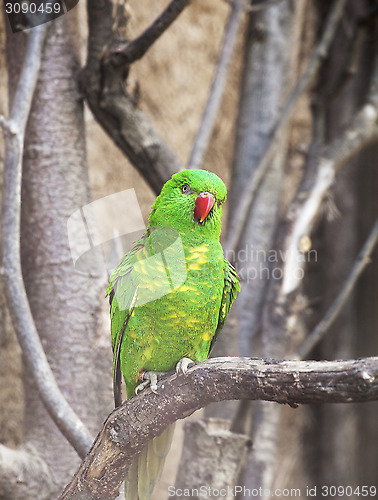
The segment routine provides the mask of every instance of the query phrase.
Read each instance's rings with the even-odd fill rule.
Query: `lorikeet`
[[[111,335],[113,351],[113,384],[116,407],[121,404],[121,371],[125,379],[127,398],[132,397],[143,377],[150,380],[152,390],[156,390],[156,379],[153,372],[176,370],[184,374],[190,361],[206,360],[216,338],[223,326],[233,301],[240,288],[236,271],[224,257],[220,241],[222,206],[226,199],[226,188],[219,176],[204,170],[186,170],[175,174],[164,185],[152,208],[146,233],[142,237],[122,259],[110,278],[108,292],[111,308]],[[148,500],[160,473],[172,439],[172,429],[170,428],[146,445],[131,467],[125,485],[126,498],[132,500]]]

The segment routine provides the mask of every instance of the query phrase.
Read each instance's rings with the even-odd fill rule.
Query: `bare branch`
[[[2,202],[2,267],[1,271],[6,299],[18,340],[34,378],[42,400],[48,412],[62,433],[76,450],[81,457],[85,455],[91,445],[92,439],[84,425],[70,407],[60,390],[57,384],[48,362],[39,338],[31,312],[23,281],[20,258],[20,219],[22,163],[25,130],[40,67],[43,48],[47,29],[47,24],[31,29],[26,50],[25,59],[11,112],[9,121],[3,120],[3,124],[5,140],[5,157]]]
[[[158,385],[158,395],[147,389],[140,395],[132,398],[110,414],[90,451],[73,479],[58,500],[92,500],[97,498],[110,499],[115,498],[134,455],[142,449],[146,442],[163,431],[166,427],[178,419],[186,417],[198,409],[212,402],[234,399],[249,399],[274,401],[295,406],[302,403],[347,402],[360,402],[378,399],[378,356],[359,360],[337,361],[281,361],[245,358],[214,358],[197,364],[188,370],[186,377],[173,375],[160,381]]]
[[[325,108],[332,100],[336,98],[347,84],[357,73],[363,47],[367,34],[367,22],[360,22],[356,24],[354,32],[349,43],[350,47],[347,53],[348,56],[344,66],[337,79],[334,83],[331,88],[327,89],[323,96],[321,94],[319,105]]]
[[[238,207],[236,207],[225,245],[226,252],[236,248],[240,239],[250,207],[257,189],[269,166],[273,158],[283,130],[287,125],[291,117],[298,99],[313,81],[323,61],[327,54],[346,3],[346,0],[336,0],[327,22],[322,38],[313,53],[302,76],[298,82],[287,102],[276,124],[273,128],[271,141],[268,146],[255,169],[252,170],[250,176],[242,193]]]
[[[147,51],[165,31],[176,20],[179,15],[192,0],[172,0],[166,9],[162,13],[153,23],[150,27],[145,30],[140,36],[133,40],[120,42],[117,49],[117,54],[123,58],[125,64],[130,64],[143,57]]]
[[[369,92],[366,104],[356,113],[349,126],[328,145],[324,149],[319,161],[316,175],[310,191],[306,192],[305,188],[299,190],[289,210],[291,214],[292,227],[287,236],[286,241],[287,258],[284,265],[283,280],[281,291],[283,296],[292,293],[299,285],[301,271],[304,265],[299,242],[303,236],[309,236],[319,215],[322,202],[336,175],[348,161],[370,143],[378,140],[378,53],[377,53]]]
[[[228,72],[243,15],[247,7],[248,0],[236,0],[232,4],[232,8],[225,31],[218,63],[211,87],[210,93],[200,126],[192,148],[191,155],[188,164],[188,168],[201,168],[206,151],[208,147],[222,99],[227,79]]]
[[[378,239],[378,220],[377,220],[366,242],[357,258],[355,263],[344,285],[324,317],[317,325],[311,333],[305,340],[298,350],[297,355],[298,360],[306,357],[314,347],[323,337],[334,321],[350,296],[358,279],[365,268],[370,262],[370,256],[373,251]]]
[[[118,40],[113,33],[112,0],[91,0],[87,2],[89,28],[87,64],[83,72],[83,90],[90,109],[100,124],[115,143],[124,153],[149,184],[155,192],[159,193],[164,182],[174,173],[184,168],[178,158],[156,131],[146,114],[138,108],[134,98],[127,91],[125,82],[129,71],[129,66],[122,52],[130,50],[133,58],[138,54],[162,32],[162,27],[168,27],[174,18],[174,13],[178,14],[189,2],[185,0],[174,2],[150,28],[134,42],[128,42]]]
[[[369,102],[356,114],[349,127],[325,148],[322,156],[319,161],[317,174],[313,185],[304,202],[299,201],[307,194],[301,191],[297,196],[291,208],[293,221],[293,225],[286,242],[287,256],[284,267],[284,275],[281,292],[284,296],[291,293],[296,289],[300,282],[302,268],[304,264],[299,243],[302,237],[310,234],[319,215],[321,206],[324,198],[332,184],[336,175],[345,164],[362,149],[374,140],[378,140],[378,107]]]

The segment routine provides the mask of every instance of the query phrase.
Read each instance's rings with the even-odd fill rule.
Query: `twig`
[[[200,126],[194,142],[188,164],[188,168],[200,168],[212,134],[226,84],[228,72],[243,15],[245,11],[248,0],[236,0],[232,4],[232,8],[225,31],[218,63],[211,87],[210,93]]]
[[[365,268],[370,262],[370,256],[378,240],[378,220],[377,220],[365,244],[360,252],[350,273],[344,285],[336,298],[322,320],[317,325],[299,348],[297,354],[296,358],[301,359],[305,358],[319,341],[321,340],[336,318],[350,296],[358,279]]]
[[[136,107],[134,98],[128,94],[125,83],[128,74],[129,66],[122,52],[131,50],[131,59],[139,52],[138,45],[145,47],[148,41],[143,42],[144,34],[138,38],[139,42],[130,50],[134,42],[119,41],[113,33],[112,1],[92,0],[87,2],[89,32],[87,64],[83,72],[83,91],[88,104],[97,121],[145,179],[153,190],[158,194],[163,184],[174,173],[184,167],[176,155],[157,132],[146,114]],[[161,33],[161,24],[158,23],[155,34]],[[184,6],[185,1],[171,4]],[[154,38],[146,35],[149,43]],[[173,18],[167,15],[167,19],[172,23]],[[146,31],[153,30],[153,26]]]
[[[143,57],[147,51],[153,44],[176,19],[179,15],[192,0],[173,0],[168,6],[154,22],[151,26],[144,31],[140,36],[130,42],[124,42],[123,50],[119,50],[118,53],[124,57],[126,64],[130,64]]]
[[[322,38],[313,53],[304,72],[293,91],[286,104],[271,134],[272,138],[268,146],[255,169],[251,172],[241,196],[241,200],[234,213],[226,241],[225,246],[226,251],[232,250],[236,248],[240,239],[250,207],[257,189],[267,170],[273,158],[283,130],[291,117],[298,99],[311,83],[316,75],[318,70],[327,54],[334,35],[345,6],[346,0],[336,0],[329,16],[327,22]]]
[[[20,219],[22,164],[25,131],[40,67],[44,42],[47,30],[46,24],[31,29],[26,50],[24,62],[10,115],[9,121],[2,120],[5,138],[5,158],[3,184],[2,223],[2,272],[4,291],[18,340],[34,378],[44,405],[57,426],[81,457],[85,455],[91,445],[92,439],[85,427],[66,401],[57,384],[48,362],[39,338],[31,312],[23,281],[20,258]]]
[[[212,402],[230,399],[265,400],[294,405],[306,403],[343,402],[358,402],[378,400],[378,356],[359,360],[337,361],[285,361],[243,358],[214,358],[197,364],[188,370],[186,377],[173,375],[158,382],[158,395],[148,389],[127,401],[119,408],[111,413],[99,434],[90,452],[84,460],[74,478],[59,498],[59,500],[73,499],[78,500],[110,499],[116,497],[133,457],[139,452],[148,440],[162,432],[166,427],[178,419],[190,415],[196,410]]]

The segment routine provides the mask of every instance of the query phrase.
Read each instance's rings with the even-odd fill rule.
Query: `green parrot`
[[[190,362],[206,360],[216,338],[223,326],[231,306],[240,288],[236,271],[224,257],[220,241],[222,206],[226,199],[226,188],[222,180],[216,175],[206,170],[181,170],[166,182],[152,207],[146,232],[123,257],[111,276],[108,291],[111,315],[111,336],[113,352],[113,388],[116,408],[121,404],[121,372],[125,380],[127,399],[149,384],[155,392],[158,372],[174,371],[185,374]],[[125,483],[125,497],[129,500],[148,500],[160,475],[165,458],[169,450],[174,426],[170,427],[159,436],[150,441],[136,458],[129,470]]]

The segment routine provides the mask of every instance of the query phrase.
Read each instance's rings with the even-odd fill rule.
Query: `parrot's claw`
[[[157,386],[158,376],[161,375],[165,374],[165,372],[147,371],[148,372],[143,372],[139,375],[143,381],[137,386],[135,390],[135,394],[137,394],[145,388],[149,386],[150,386],[152,392],[156,394],[158,394]]]
[[[186,374],[188,370],[189,366],[195,364],[190,358],[185,357],[181,359],[180,359],[177,364],[176,367],[176,374],[179,375],[186,375]]]

